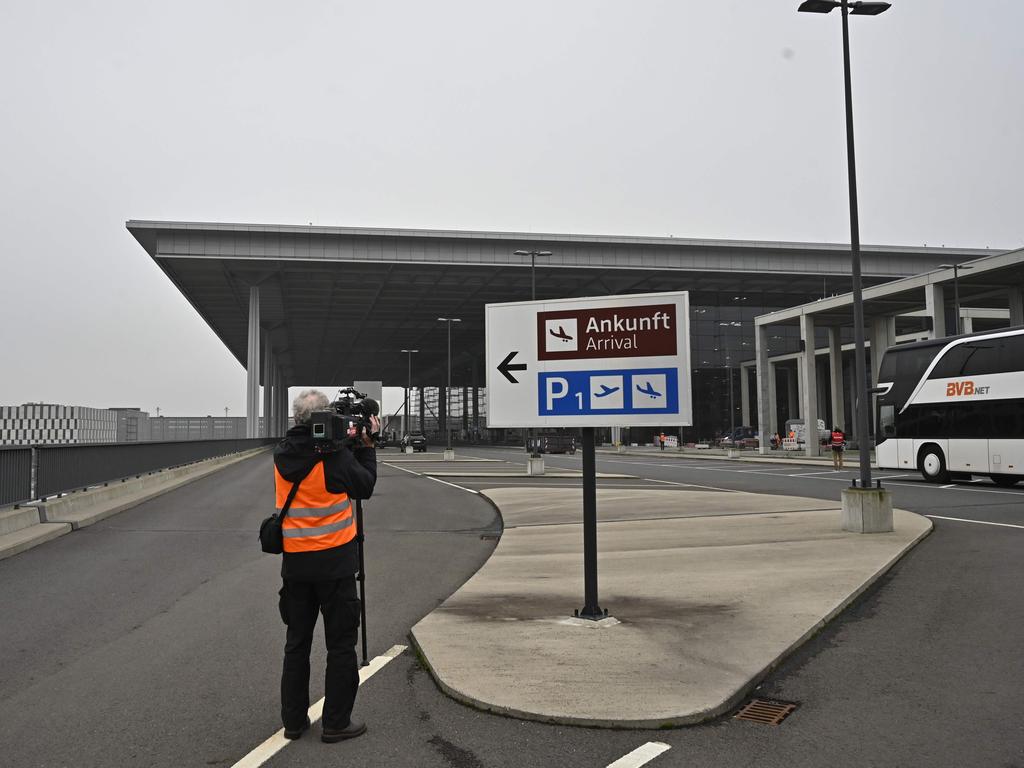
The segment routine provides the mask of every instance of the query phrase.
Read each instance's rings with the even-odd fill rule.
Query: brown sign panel
[[[537,312],[537,347],[539,360],[557,360],[665,356],[677,354],[677,321],[675,304],[626,307]]]

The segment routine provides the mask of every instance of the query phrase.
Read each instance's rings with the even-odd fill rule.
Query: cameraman
[[[359,437],[346,440],[333,452],[319,453],[315,449],[310,426],[311,413],[329,409],[329,399],[319,390],[304,390],[293,402],[295,424],[274,450],[276,507],[282,509],[294,482],[300,483],[282,526],[284,546],[279,609],[287,631],[281,687],[281,713],[286,739],[297,739],[311,726],[307,714],[309,704],[310,650],[318,613],[322,613],[328,654],[321,740],[330,743],[359,736],[366,731],[366,724],[350,720],[359,682],[355,647],[361,615],[355,576],[358,569],[354,499],[370,499],[376,481],[376,459],[371,434],[380,430],[377,417],[371,417],[372,427]]]

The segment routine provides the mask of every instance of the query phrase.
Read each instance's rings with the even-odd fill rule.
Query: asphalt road
[[[472,768],[507,766],[606,766],[648,741],[661,741],[672,747],[649,766],[1024,766],[1021,641],[1024,618],[1020,590],[1024,580],[1024,529],[983,524],[1024,525],[1024,491],[997,489],[986,482],[938,489],[907,475],[886,480],[899,507],[978,523],[935,519],[936,530],[862,599],[768,678],[760,694],[801,704],[778,728],[724,719],[708,725],[669,731],[605,731],[528,723],[478,712],[445,698],[409,651],[388,664],[361,689],[356,715],[367,720],[371,732],[349,744],[325,745],[307,736],[276,754],[267,766],[349,765]],[[270,458],[262,455],[0,564],[0,763],[6,766],[231,766],[277,729],[279,657],[284,632],[276,609],[278,559],[259,552],[255,531],[272,498]],[[467,579],[489,556],[499,524],[492,508],[475,493],[396,469],[384,468],[375,498],[366,504],[370,656],[406,640],[409,628]],[[613,485],[687,483],[833,499],[849,479],[808,467],[599,455],[597,468],[643,479],[600,481]],[[529,480],[444,478],[469,489]],[[524,463],[522,451],[467,450],[463,453]],[[578,457],[548,457],[549,466],[580,467]],[[322,651],[317,642],[313,669],[322,668]],[[314,673],[313,698],[322,694]]]

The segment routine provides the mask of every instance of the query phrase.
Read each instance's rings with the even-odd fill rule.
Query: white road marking
[[[428,479],[465,491],[469,492],[473,494],[479,495],[479,491],[464,487],[429,475],[425,475]]]
[[[282,728],[240,760],[234,764],[232,768],[258,768],[291,742],[284,737],[284,729]],[[406,650],[407,646],[401,645],[395,645],[383,654],[372,659],[367,666],[360,667],[359,674],[361,685],[388,663]],[[321,717],[325,699],[321,698],[309,708],[308,715],[311,722],[315,724]]]
[[[945,489],[955,488],[957,484],[950,484],[946,485],[940,486],[940,488]]]
[[[1004,527],[1008,527],[1020,529],[1024,529],[1024,525],[1020,525],[994,522],[985,521],[933,515],[924,515],[929,518],[953,521],[971,523]]]
[[[670,745],[659,742],[648,742],[622,757],[607,766],[607,768],[639,768],[670,749]]]
[[[698,488],[723,492],[737,492],[729,489],[683,482],[671,481],[652,478],[638,478],[647,481],[674,485],[678,486]]]
[[[422,473],[396,466],[392,464],[384,462],[388,466],[392,466],[395,468],[419,477],[425,477],[430,480],[444,484],[474,494],[479,495],[479,491],[468,488],[443,480],[437,478],[425,473]]]
[[[387,462],[382,462],[387,466],[395,468],[407,473],[412,474],[418,476],[422,476],[422,473],[416,472],[412,470]]]

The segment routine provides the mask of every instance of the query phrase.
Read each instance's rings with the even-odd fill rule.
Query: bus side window
[[[895,405],[882,405],[880,409],[880,424],[882,436],[887,438],[894,437],[896,433],[895,426]]]

